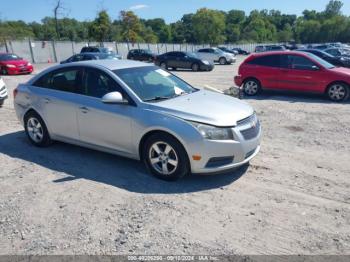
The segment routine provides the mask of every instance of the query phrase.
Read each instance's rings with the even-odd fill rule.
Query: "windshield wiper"
[[[145,102],[155,101],[164,100],[166,100],[174,97],[164,96],[158,96],[151,98],[142,100]]]

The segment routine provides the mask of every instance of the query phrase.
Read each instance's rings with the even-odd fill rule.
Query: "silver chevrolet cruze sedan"
[[[158,67],[145,63],[123,60],[98,60],[74,63],[52,67],[35,76],[25,84],[20,84],[14,91],[14,103],[17,116],[24,126],[28,138],[34,145],[42,147],[50,145],[54,140],[70,143],[143,161],[147,167],[155,176],[167,180],[176,180],[189,173],[210,174],[225,172],[248,163],[259,152],[261,130],[259,122],[253,109],[247,103],[225,95],[195,88],[174,75]]]

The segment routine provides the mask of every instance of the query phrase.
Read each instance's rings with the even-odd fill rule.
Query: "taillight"
[[[16,96],[18,92],[17,88],[16,87],[13,91],[13,98],[15,99]]]

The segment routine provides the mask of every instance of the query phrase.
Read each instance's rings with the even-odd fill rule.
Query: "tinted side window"
[[[273,67],[280,67],[280,55],[271,55],[267,56],[264,56],[258,57],[253,60],[247,63],[250,64],[262,66]]]
[[[51,89],[73,93],[80,93],[81,91],[81,69],[79,68],[72,68],[68,69],[65,69],[57,71],[52,73],[50,78],[49,83]]]
[[[79,55],[75,55],[72,59],[72,62],[82,61],[83,59],[83,55],[77,54]]]
[[[47,74],[41,77],[35,82],[32,84],[35,86],[45,88],[50,88],[50,77],[51,75],[49,74]]]
[[[86,69],[85,71],[83,83],[83,94],[94,97],[98,98],[102,98],[105,94],[116,91],[123,93],[122,90],[118,84],[109,76],[103,72],[99,70],[91,69]]]
[[[302,56],[290,55],[289,58],[289,62],[290,68],[300,70],[311,70],[313,66],[315,66],[317,65],[310,60]]]

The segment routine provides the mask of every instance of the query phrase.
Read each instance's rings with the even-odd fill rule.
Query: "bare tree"
[[[63,5],[63,1],[61,0],[55,0],[55,3],[53,11],[54,13],[55,27],[57,38],[58,39],[60,39],[59,29],[58,20],[58,16],[61,14],[64,9]]]

